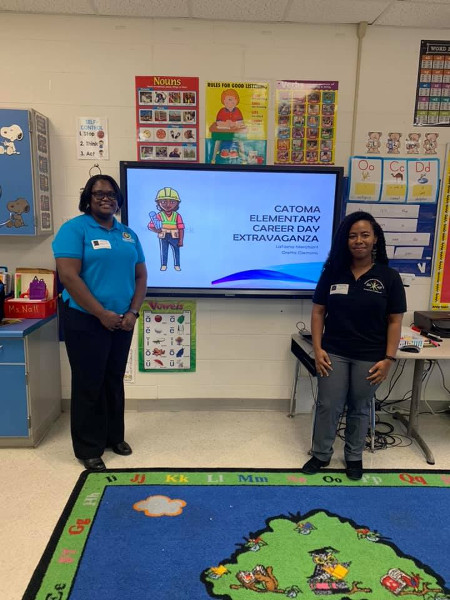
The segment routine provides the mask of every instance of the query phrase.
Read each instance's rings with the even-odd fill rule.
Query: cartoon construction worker
[[[167,271],[168,251],[171,245],[174,261],[174,269],[180,272],[180,247],[183,246],[184,232],[184,224],[181,216],[177,211],[181,201],[178,192],[174,189],[170,187],[164,187],[158,191],[155,201],[157,208],[161,211],[157,213],[153,211],[149,213],[150,221],[147,228],[157,233],[160,243],[161,271]]]

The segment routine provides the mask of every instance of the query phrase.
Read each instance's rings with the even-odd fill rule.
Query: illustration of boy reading
[[[149,212],[150,221],[147,228],[158,234],[160,245],[161,271],[167,271],[168,253],[169,245],[172,249],[175,270],[180,271],[180,247],[183,246],[184,232],[184,224],[181,216],[177,211],[181,200],[177,191],[170,187],[166,187],[159,190],[155,199],[156,205],[160,212],[157,213],[153,211]]]
[[[223,106],[219,111],[216,117],[216,124],[218,129],[237,130],[241,129],[245,127],[243,116],[240,110],[237,106],[239,104],[240,98],[238,92],[231,88],[222,92],[221,99]]]

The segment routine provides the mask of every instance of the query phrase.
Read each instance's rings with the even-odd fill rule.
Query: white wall
[[[59,227],[66,218],[76,215],[79,191],[88,178],[93,162],[76,160],[76,118],[80,116],[108,117],[110,144],[110,160],[100,162],[101,170],[119,179],[119,160],[136,160],[134,80],[135,75],[175,75],[200,77],[200,110],[204,107],[203,83],[208,80],[262,80],[271,83],[268,163],[273,160],[273,83],[278,79],[339,80],[339,94],[336,155],[338,165],[347,166],[351,142],[357,47],[356,27],[348,25],[326,26],[279,24],[25,15],[2,13],[2,44],[9,50],[0,63],[0,108],[36,108],[50,119],[51,151],[55,226]],[[293,361],[289,349],[296,322],[303,319],[309,326],[310,301],[199,299],[197,305],[197,369],[195,373],[177,374],[136,374],[135,384],[126,386],[130,407],[136,399],[184,399],[200,398],[223,399],[236,398],[286,400],[290,395]],[[369,130],[410,132],[412,128],[420,39],[450,39],[450,30],[418,30],[369,27],[363,45],[355,153],[364,153]],[[50,238],[20,240],[0,237],[0,261],[12,270],[17,266],[54,267]],[[429,308],[430,280],[419,279],[408,291],[408,310]],[[69,397],[70,375],[65,354],[62,347],[62,386],[64,399]],[[446,128],[434,128],[440,135],[441,159],[445,142],[450,141],[450,131]],[[427,394],[441,396],[438,379],[427,387]],[[203,141],[205,128],[202,122],[200,132]]]

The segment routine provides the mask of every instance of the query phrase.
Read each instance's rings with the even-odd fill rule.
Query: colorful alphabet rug
[[[161,469],[111,470],[101,473],[82,473],[24,596],[24,600],[201,600],[213,598],[236,600],[283,597],[310,600],[330,595],[337,600],[391,600],[398,598],[433,600],[450,599],[450,471],[367,471],[360,482],[349,481],[344,472],[327,470],[312,476],[285,470],[220,469]]]

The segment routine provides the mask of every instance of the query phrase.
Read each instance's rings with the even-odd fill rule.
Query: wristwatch
[[[139,316],[139,311],[135,310],[131,308],[126,312],[129,312],[133,314],[136,318],[136,320]]]

